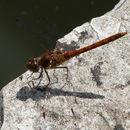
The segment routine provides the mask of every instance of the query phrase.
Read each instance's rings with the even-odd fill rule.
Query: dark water
[[[55,46],[55,41],[69,32],[74,28],[90,20],[94,17],[100,16],[107,12],[113,8],[115,4],[119,2],[119,0],[62,0],[12,0],[14,1],[8,0],[1,0],[0,3],[0,89],[10,81],[20,75],[27,70],[26,69],[25,65],[28,58],[32,56],[37,56],[41,54],[46,49],[53,49]]]

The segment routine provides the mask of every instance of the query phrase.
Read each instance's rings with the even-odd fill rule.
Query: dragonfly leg
[[[42,76],[43,72],[43,70],[42,67],[40,73],[38,77],[31,80],[36,80],[41,78],[43,75]]]
[[[55,81],[50,84],[53,84],[58,83],[58,79],[56,75],[55,74],[55,68],[54,70],[53,77],[55,77],[56,81]]]
[[[49,82],[48,83],[46,86],[48,86],[50,83],[50,78],[48,72],[44,69],[45,72],[47,76]]]
[[[35,86],[38,87],[41,82],[43,75],[43,69],[41,69],[41,71],[38,77],[39,78],[34,79],[37,80],[35,79],[40,79],[37,85]]]
[[[70,85],[71,84],[72,85],[69,78],[69,71],[68,67],[64,66],[65,67],[55,67],[55,69],[66,69],[67,74],[66,79],[66,80],[69,84]],[[61,88],[62,89],[64,86]],[[58,79],[57,78],[57,80],[58,80]]]
[[[35,87],[39,86],[39,85],[42,79],[43,75],[41,74],[43,74],[43,70],[41,68],[41,71],[38,77],[36,78],[34,78],[30,81],[29,80],[28,84],[32,90],[31,84],[30,86],[30,82],[31,82],[34,88]],[[37,80],[40,79],[37,85],[34,85],[34,81],[33,80]],[[32,77],[33,72],[31,75]]]
[[[31,76],[32,78],[33,73],[33,71],[30,76],[26,78],[29,79]]]
[[[37,85],[36,84],[37,89],[42,91],[47,89],[45,88],[51,83],[50,82],[50,78],[47,71],[44,69],[45,72],[47,76],[48,81],[49,81],[47,85],[46,86],[46,87],[42,88],[43,87],[39,87],[39,85],[41,82],[43,75],[43,69],[41,69],[40,76],[39,74],[38,78],[32,79],[35,80],[40,79]],[[33,85],[34,87],[34,83],[32,81]]]

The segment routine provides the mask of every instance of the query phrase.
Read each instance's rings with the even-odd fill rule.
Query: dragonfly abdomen
[[[66,60],[67,60],[82,53],[86,52],[93,49],[103,45],[108,44],[108,43],[117,39],[127,34],[127,32],[121,32],[123,33],[118,33],[109,37],[95,43],[86,47],[76,50],[64,53],[64,56]]]

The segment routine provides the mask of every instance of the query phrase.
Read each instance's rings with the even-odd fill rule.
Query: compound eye
[[[39,67],[38,67],[36,58],[31,58],[27,63],[27,69],[28,69],[34,72],[38,72]]]
[[[36,58],[32,59],[34,60],[34,63],[36,66],[37,62]]]

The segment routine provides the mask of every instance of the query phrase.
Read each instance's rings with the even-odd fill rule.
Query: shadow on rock
[[[48,97],[50,98],[54,96],[72,96],[82,98],[97,99],[102,99],[105,97],[102,95],[92,93],[82,92],[77,92],[65,91],[60,89],[54,88],[55,89],[49,88],[47,87],[41,90],[39,89],[34,88],[30,89],[26,86],[22,88],[21,88],[18,93],[17,92],[16,98],[20,100],[25,101],[30,98],[34,100],[46,99]]]

